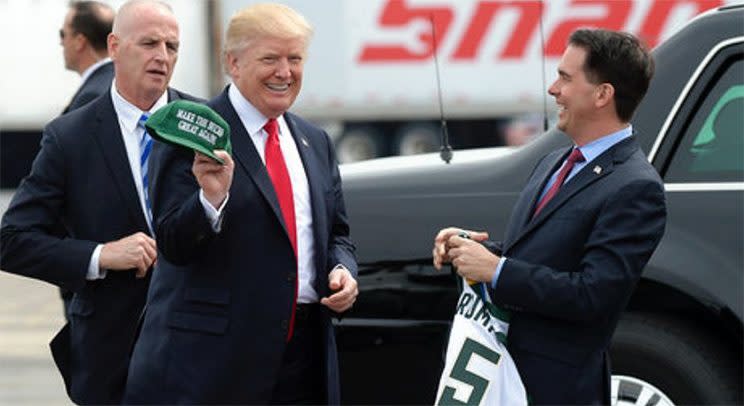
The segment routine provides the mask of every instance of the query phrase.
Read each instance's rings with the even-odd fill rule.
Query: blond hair
[[[301,38],[307,44],[313,33],[313,28],[305,18],[293,9],[285,5],[274,3],[260,3],[245,8],[235,13],[230,19],[226,33],[226,39],[224,49],[225,54],[242,50],[253,40],[264,37],[286,39]]]

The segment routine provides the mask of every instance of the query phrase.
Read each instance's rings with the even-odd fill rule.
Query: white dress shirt
[[[140,163],[140,141],[144,133],[144,129],[138,126],[139,119],[144,112],[123,98],[118,92],[114,83],[110,89],[114,110],[116,114],[124,143],[131,172],[138,195],[138,198],[143,214],[147,212],[143,191],[143,186]],[[91,257],[89,264],[87,276],[87,280],[101,279],[106,276],[106,270],[99,267],[100,252],[104,244],[99,244],[94,251]],[[168,100],[167,90],[155,103],[147,114],[150,114],[167,104]],[[144,216],[151,234],[153,230],[149,216],[145,214]]]

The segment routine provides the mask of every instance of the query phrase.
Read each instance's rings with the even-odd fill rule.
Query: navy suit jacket
[[[52,342],[52,351],[65,383],[69,395],[75,403],[91,404],[120,403],[129,359],[138,319],[144,306],[149,278],[136,279],[134,271],[120,272],[109,271],[104,279],[88,281],[86,276],[91,255],[98,244],[116,240],[139,231],[150,234],[140,204],[110,93],[106,92],[92,103],[59,117],[46,126],[41,143],[41,150],[35,159],[30,173],[18,187],[2,220],[0,235],[0,268],[9,272],[45,281],[75,292],[71,305],[71,319]],[[192,98],[174,90],[169,90],[169,99]]]
[[[556,151],[543,158],[538,164],[516,204],[501,246],[504,255],[508,257],[492,294],[494,302],[513,311],[508,337],[508,348],[534,404],[609,404],[610,368],[606,357],[610,339],[645,265],[662,237],[666,215],[664,189],[658,174],[645,158],[633,136],[613,146],[587,165],[561,188],[555,197],[533,218],[533,211],[540,193],[551,175],[565,159],[569,150]]]
[[[198,197],[199,187],[192,173],[193,152],[159,143],[154,149],[157,166],[152,168],[151,192],[160,256],[152,281],[144,324],[133,354],[124,403],[267,404],[271,398],[282,358],[295,292],[296,261],[270,178],[260,157],[231,104],[225,91],[208,104],[230,124],[235,168],[229,199],[224,209],[220,233],[214,233]],[[328,273],[337,264],[344,264],[355,276],[357,268],[346,217],[339,173],[331,141],[325,132],[293,114],[284,114],[300,154],[308,178],[313,220],[316,278],[314,286],[320,297],[329,296]],[[321,305],[321,314],[324,367],[319,373],[326,377],[328,404],[339,403],[338,370],[334,333],[329,311]]]
[[[113,62],[108,62],[103,64],[96,69],[91,74],[81,85],[73,96],[69,104],[67,105],[62,114],[65,114],[82,106],[92,101],[101,95],[107,92],[113,82],[114,72]]]

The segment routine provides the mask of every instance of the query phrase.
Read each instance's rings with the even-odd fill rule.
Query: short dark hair
[[[101,52],[107,50],[107,36],[111,32],[112,28],[114,12],[109,5],[96,1],[70,1],[70,8],[74,10],[74,14],[71,23],[71,28],[75,33],[79,33],[86,37],[94,50]]]
[[[637,107],[645,95],[654,72],[654,61],[648,50],[637,37],[629,33],[597,29],[579,29],[572,33],[569,39],[569,45],[577,46],[586,50],[586,58],[583,69],[589,81],[596,84],[603,83],[610,83],[615,89],[614,98],[618,117],[625,122],[630,121]]]

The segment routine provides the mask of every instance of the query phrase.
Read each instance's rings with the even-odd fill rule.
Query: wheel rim
[[[659,389],[653,385],[641,379],[623,375],[613,375],[611,381],[611,405],[616,406],[674,406],[675,404]]]
[[[340,163],[346,163],[375,158],[379,156],[379,153],[374,141],[370,137],[357,134],[350,134],[345,136],[341,139],[336,147],[336,153]]]

